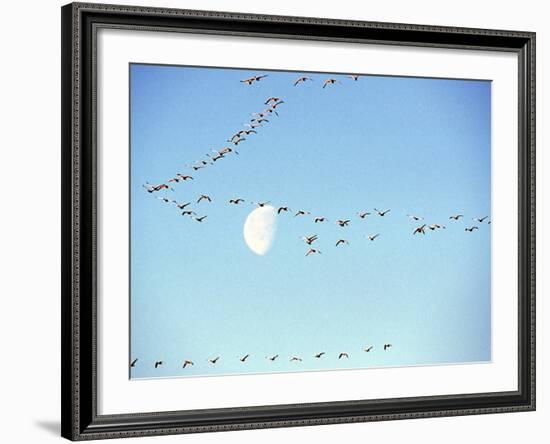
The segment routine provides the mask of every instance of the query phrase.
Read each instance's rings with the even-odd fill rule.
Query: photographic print
[[[144,64],[129,65],[130,87],[130,379],[167,378],[491,362],[491,81],[483,79],[422,78],[358,73],[307,72]]]

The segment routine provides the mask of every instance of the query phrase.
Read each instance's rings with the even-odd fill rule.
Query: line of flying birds
[[[275,96],[270,96],[263,103],[263,111],[252,113],[244,128],[240,129],[226,140],[231,146],[225,146],[220,149],[214,149],[206,155],[206,159],[202,159],[187,166],[192,170],[196,172],[211,165],[231,154],[240,155],[236,148],[242,142],[248,139],[244,137],[257,133],[264,123],[270,123],[268,117],[279,116],[278,107],[286,102],[282,98]],[[205,215],[199,216],[191,206],[193,203],[212,202],[211,196],[204,194],[200,194],[195,201],[179,202],[166,196],[160,196],[156,198],[168,204],[173,204],[180,211],[182,216],[188,216],[198,222],[202,222],[209,216]],[[148,182],[143,186],[149,194],[165,190],[175,191],[172,185],[186,182],[195,179],[190,175],[179,172],[164,183],[154,185]],[[413,235],[426,235],[426,230],[435,231],[447,228],[439,223],[428,224],[424,223],[411,230]],[[318,235],[306,235],[301,238],[308,246],[305,256],[321,254],[321,251],[312,245],[318,240]],[[285,213],[294,213],[294,217],[301,217],[310,216],[312,212],[301,209],[292,211],[287,205],[275,207],[278,215]],[[380,210],[374,207],[373,212],[367,211],[357,211],[356,215],[361,219],[374,214],[384,218],[392,209]],[[487,216],[473,218],[474,224],[464,228],[465,232],[472,233],[480,227],[474,223],[482,224],[489,218]],[[256,75],[240,81],[248,86],[267,78],[267,75]],[[336,219],[335,224],[342,228],[348,227],[352,219]],[[300,76],[294,82],[294,86],[314,80],[307,76]],[[329,78],[324,81],[322,88],[342,82],[336,78]],[[315,224],[329,222],[328,218],[324,216],[312,216]],[[229,200],[229,204],[238,205],[246,202],[244,198],[237,197]],[[335,243],[335,247],[349,245],[349,241],[344,238],[338,238]],[[456,221],[465,218],[463,214],[450,215],[449,220]],[[380,233],[366,235],[367,239],[372,242],[379,238]],[[423,217],[407,214],[412,221],[422,222]],[[261,207],[268,205],[270,201],[250,202]],[[346,76],[354,81],[359,81],[360,75],[351,74]],[[489,219],[486,224],[492,224]]]
[[[221,358],[220,354],[206,359],[211,365],[216,365]],[[264,358],[272,362],[283,359],[278,353]],[[290,362],[303,362],[303,357],[296,355],[292,355],[289,359]],[[337,359],[349,359],[351,355],[347,352],[339,352]],[[194,365],[194,361],[185,358],[182,363],[182,368]],[[241,363],[245,363],[251,356],[251,354],[247,354],[237,357]],[[314,359],[322,359],[327,353],[323,351],[313,354]],[[362,352],[369,353],[374,350],[374,345],[370,345],[363,347]],[[153,363],[155,370],[166,363],[162,360],[158,360]],[[130,363],[130,368],[135,368],[140,358],[134,358]],[[383,350],[387,351],[394,346],[390,343],[383,343]]]

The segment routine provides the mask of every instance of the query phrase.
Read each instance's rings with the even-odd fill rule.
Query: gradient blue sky
[[[363,75],[356,83],[343,75],[309,74],[315,80],[295,87],[292,82],[303,73],[131,64],[131,359],[139,358],[131,377],[167,377],[435,364],[486,361],[491,359],[491,284],[490,225],[482,224],[473,234],[463,231],[476,216],[490,215],[491,192],[491,82],[479,81],[394,77]],[[255,255],[243,241],[243,222],[259,199],[329,217],[330,224],[314,224],[312,219],[280,215],[274,246],[266,256]],[[284,98],[277,117],[237,147],[240,155],[231,155],[196,173],[185,166],[204,157],[207,152],[228,145],[225,140],[244,125],[270,95]],[[213,202],[190,205],[201,215],[209,215],[202,224],[181,215],[177,209],[154,198],[159,195],[193,203],[202,192],[211,195]],[[174,185],[175,192],[146,193],[141,184],[164,182],[177,173],[191,174],[196,180]],[[424,216],[425,222],[445,224],[447,229],[413,237],[412,230],[419,224],[408,219],[407,212]],[[322,254],[304,258],[307,247],[299,237],[316,233]],[[361,221],[356,211],[392,208],[386,217],[372,215]],[[238,81],[265,72],[268,77],[249,86]],[[336,76],[342,83],[322,89],[324,79]],[[348,228],[336,227],[334,220],[344,218],[353,220]],[[247,204],[228,205],[229,198],[244,197]],[[334,248],[339,237],[348,239],[351,245]],[[450,214],[464,213],[463,221],[449,221]],[[183,359],[192,359],[196,365],[181,369]],[[366,234],[381,233],[376,242],[367,241]],[[389,352],[381,351],[385,341],[395,345]],[[222,356],[215,366],[207,362],[208,357]],[[361,352],[364,345],[375,345],[372,353]],[[293,354],[304,358],[300,363],[288,361]],[[348,352],[351,359],[337,359],[339,352]],[[279,360],[271,362],[264,357],[279,353]],[[328,353],[321,360],[312,357],[319,351]],[[154,370],[154,361],[163,360],[164,365]],[[237,358],[250,353],[246,364]]]

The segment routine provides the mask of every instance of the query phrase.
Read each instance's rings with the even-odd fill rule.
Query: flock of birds
[[[194,172],[215,164],[230,154],[240,155],[236,148],[250,136],[255,134],[275,116],[279,116],[279,106],[286,103],[281,97],[271,96],[265,100],[261,111],[252,113],[248,122],[225,141],[229,144],[205,154],[204,158],[186,166]],[[158,199],[167,204],[174,205],[176,209],[180,211],[181,216],[189,217],[198,222],[203,222],[208,218],[207,214],[198,215],[198,207],[191,207],[202,202],[210,203],[214,200],[207,194],[200,194],[196,199],[180,202],[172,198],[164,196],[157,196]],[[162,191],[175,191],[173,185],[196,179],[190,174],[179,172],[166,181],[157,185],[146,182],[143,186],[150,195]],[[423,223],[424,217],[410,214],[406,214],[410,220],[419,224],[411,229],[412,235],[425,235],[429,232],[446,229],[442,223]],[[311,217],[315,224],[329,223],[330,219],[323,215],[312,216],[310,211],[299,209],[292,210],[285,204],[274,206],[278,215],[285,213],[292,213],[294,218],[301,217]],[[315,242],[320,238],[315,234],[302,236],[301,240],[307,245],[305,256],[317,255],[322,253]],[[369,211],[364,210],[356,212],[356,216],[359,220],[363,220],[370,216],[386,217],[391,209],[380,210],[375,208]],[[464,227],[464,232],[471,233],[477,230],[486,222],[486,226],[492,223],[486,216],[472,218],[474,223]],[[269,76],[266,74],[253,76],[239,81],[249,86],[263,80]],[[300,76],[293,82],[294,87],[315,80],[309,76]],[[334,223],[341,228],[347,227],[352,222],[351,218],[335,219]],[[344,237],[338,237],[334,242],[334,247],[342,247],[350,244],[349,240]],[[336,78],[326,78],[323,83],[322,88],[343,83]],[[231,205],[241,205],[248,201],[241,197],[234,197],[227,202]],[[451,222],[456,222],[464,218],[464,214],[455,214],[448,217]],[[366,236],[367,241],[372,242],[379,238],[382,233],[373,233]],[[270,205],[270,201],[251,202],[259,207]],[[350,74],[345,76],[355,82],[360,79],[360,75]]]
[[[220,354],[209,358],[206,361],[212,365],[216,365],[221,358]],[[186,367],[195,365],[194,361],[190,359],[184,359],[182,362],[182,368],[185,369]],[[283,359],[279,354],[269,356],[265,356],[265,359],[271,362]],[[288,361],[293,362],[303,362],[303,358],[297,355],[288,356]],[[239,361],[244,364],[251,358],[251,354],[248,353],[238,357]],[[347,352],[339,352],[337,359],[349,359],[351,355]],[[366,353],[370,353],[375,349],[374,345],[368,345],[362,348],[362,351]],[[322,359],[327,353],[323,351],[313,354],[313,359]],[[155,360],[153,363],[154,368],[157,369],[166,363],[162,360]],[[134,358],[130,363],[130,368],[135,368],[139,362],[139,358]],[[390,343],[384,343],[382,347],[385,352],[394,346]]]

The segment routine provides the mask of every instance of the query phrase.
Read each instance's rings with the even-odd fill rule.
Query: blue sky
[[[464,231],[474,217],[490,215],[491,201],[491,82],[480,81],[415,78],[363,75],[356,82],[340,74],[263,71],[131,64],[131,359],[139,358],[131,377],[194,376],[490,361],[491,329],[490,225],[476,223],[481,229],[470,233]],[[308,218],[283,214],[277,218],[277,233],[272,249],[264,256],[255,255],[243,241],[243,225],[256,200],[312,212]],[[230,145],[225,141],[251,118],[249,114],[265,109],[264,101],[272,95],[284,98],[278,114],[238,146],[239,155],[231,155],[195,173],[186,166],[204,157],[207,152]],[[175,191],[147,193],[142,186],[146,182],[161,183],[178,173],[193,175],[194,180],[174,185]],[[187,202],[200,215],[209,215],[202,224],[181,215],[175,206],[159,201],[157,195]],[[443,224],[448,228],[413,237],[413,229],[420,224],[406,217],[410,213],[425,217],[423,222]],[[299,238],[317,233],[316,246],[323,254],[304,257],[308,247]],[[373,207],[392,210],[384,217],[372,215],[361,221],[355,214],[359,211],[373,211]],[[249,86],[239,81],[259,73],[269,76]],[[293,87],[294,80],[304,73],[315,80]],[[335,219],[351,219],[350,227],[340,228],[334,224]],[[341,83],[321,88],[325,78],[336,77]],[[313,224],[313,216],[328,216],[329,223]],[[212,202],[194,203],[202,193],[212,196]],[[246,198],[242,205],[228,205],[229,198]],[[351,244],[336,248],[334,244],[341,237]],[[182,360],[191,359],[196,365],[182,369]],[[451,222],[449,215],[463,213],[465,218]],[[371,243],[365,236],[378,233],[380,237]],[[394,347],[384,353],[381,345],[390,342]],[[303,362],[289,362],[292,355],[301,356]],[[369,344],[376,347],[368,354],[361,349]],[[348,352],[350,359],[337,359],[340,352]],[[165,363],[156,370],[152,364],[159,359]],[[322,359],[313,358],[314,353],[326,351]],[[220,355],[215,366],[206,359]],[[274,363],[264,357],[280,354]],[[250,354],[244,365],[237,357]]]

